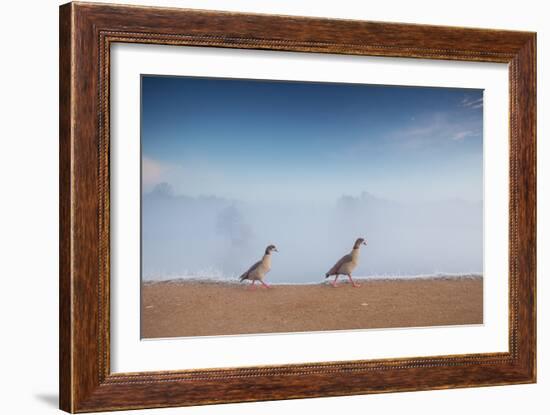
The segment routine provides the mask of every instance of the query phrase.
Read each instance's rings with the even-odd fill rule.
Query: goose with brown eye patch
[[[335,280],[331,283],[333,287],[337,287],[336,283],[338,279],[339,275],[347,275],[353,287],[360,287],[360,284],[353,281],[352,277],[352,273],[358,264],[359,258],[359,253],[361,245],[367,245],[366,240],[362,238],[358,238],[354,243],[352,251],[348,254],[344,256],[325,274],[325,278],[328,278],[330,276],[335,275]]]
[[[255,282],[259,281],[265,289],[271,287],[266,283],[263,280],[266,274],[270,271],[271,267],[271,253],[274,252],[278,252],[278,251],[275,245],[270,245],[266,247],[265,252],[261,260],[257,262],[253,265],[244,273],[239,277],[240,281],[249,280],[253,282],[250,286],[250,289],[255,289]]]

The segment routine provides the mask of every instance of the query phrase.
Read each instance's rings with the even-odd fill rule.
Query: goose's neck
[[[351,252],[352,260],[354,261],[358,259],[360,250],[357,246],[357,248],[353,248]]]

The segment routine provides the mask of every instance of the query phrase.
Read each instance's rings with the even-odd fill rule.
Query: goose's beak
[[[367,245],[367,241],[365,241],[367,240],[363,241],[362,245],[363,243],[363,245]]]
[[[272,249],[276,252],[279,252],[277,248]]]

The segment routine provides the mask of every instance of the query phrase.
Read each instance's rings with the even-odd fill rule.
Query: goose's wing
[[[344,255],[326,274],[327,278],[328,276],[337,274],[342,265],[353,260],[351,254],[346,254],[348,255]]]
[[[244,273],[239,277],[240,281],[242,281],[246,279],[248,279],[250,273],[260,266],[261,262],[261,260],[254,264]]]

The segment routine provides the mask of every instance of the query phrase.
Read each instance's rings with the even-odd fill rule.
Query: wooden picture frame
[[[536,34],[525,32],[233,13],[162,8],[77,3],[60,6],[60,396],[60,408],[69,412],[83,412],[328,396],[527,383],[536,381]],[[509,233],[509,352],[393,359],[295,364],[276,366],[135,373],[110,373],[110,292],[109,93],[110,45],[118,42],[268,50],[505,63],[509,65],[510,146]]]

